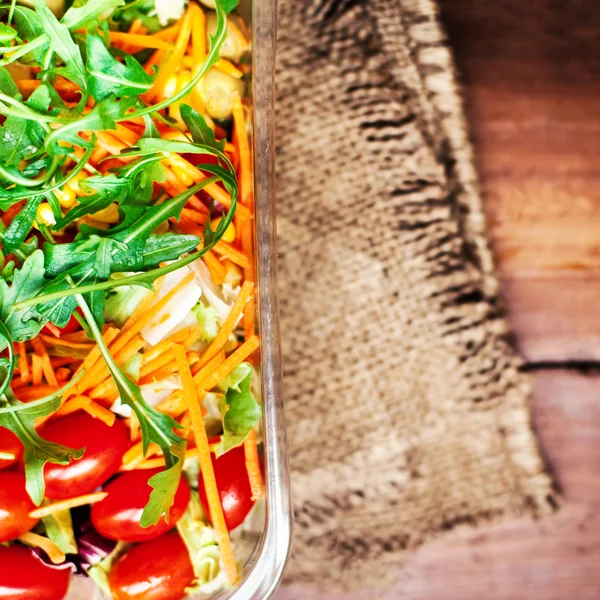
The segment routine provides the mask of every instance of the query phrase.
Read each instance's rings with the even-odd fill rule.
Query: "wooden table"
[[[488,215],[509,312],[518,345],[537,381],[532,409],[542,445],[564,493],[564,505],[555,517],[540,524],[529,521],[509,522],[464,533],[455,533],[424,547],[408,557],[395,588],[379,597],[372,593],[308,595],[282,591],[277,600],[371,600],[375,597],[393,600],[600,600],[600,298],[600,0],[441,0],[442,14],[464,83],[468,117],[478,157]]]

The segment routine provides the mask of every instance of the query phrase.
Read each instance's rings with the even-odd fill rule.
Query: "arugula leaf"
[[[10,41],[17,37],[17,31],[12,27],[6,24],[0,23],[0,42],[5,43]]]
[[[35,47],[33,43],[28,44],[28,50],[22,58],[23,62],[34,62],[41,65],[48,47],[48,41],[45,37],[44,30],[40,19],[34,10],[21,6],[15,6],[14,19],[14,25],[18,33],[19,38],[31,42],[35,40],[41,40]]]
[[[96,100],[102,100],[111,96],[118,98],[129,96],[138,96],[150,89],[153,83],[153,77],[147,74],[139,63],[130,55],[125,55],[124,63],[117,61],[107,49],[100,37],[88,33],[87,40],[87,56],[88,84],[90,92]]]
[[[156,410],[145,401],[138,386],[128,378],[116,364],[103,339],[99,328],[87,304],[82,295],[78,294],[75,297],[82,311],[94,338],[108,367],[119,393],[121,402],[131,407],[138,419],[142,435],[143,451],[145,455],[150,443],[155,443],[162,449],[165,459],[165,471],[152,477],[148,482],[153,488],[149,502],[142,514],[141,524],[146,527],[157,523],[162,515],[168,522],[168,515],[181,474],[185,449],[185,441],[173,431],[183,427],[169,416]]]
[[[186,442],[180,437],[180,442],[173,444],[170,448],[170,452],[177,458],[177,462],[170,467],[152,476],[147,482],[152,488],[148,503],[145,507],[140,520],[141,527],[148,527],[157,523],[161,515],[164,515],[165,521],[169,523],[169,511],[174,502],[175,497],[179,484],[182,473],[185,458]]]
[[[246,372],[244,379],[239,384],[228,389],[222,408],[223,416],[223,434],[215,452],[217,458],[233,448],[242,444],[262,414],[260,406],[256,401],[250,389],[252,380],[252,367],[247,363],[242,363],[236,370],[240,370],[239,376]]]
[[[3,249],[7,252],[12,252],[16,249],[21,246],[27,236],[30,232],[36,217],[36,212],[42,200],[42,196],[33,196],[27,203],[25,207],[14,217],[4,235],[3,244]]]
[[[86,83],[86,73],[80,49],[72,39],[68,26],[58,21],[55,16],[46,6],[42,0],[35,0],[35,6],[37,14],[46,36],[48,37],[50,47],[65,63],[65,67],[56,67],[51,70],[76,83],[84,92],[85,97]]]
[[[85,27],[90,24],[94,24],[99,18],[107,13],[120,7],[125,4],[124,0],[88,0],[85,4],[76,6],[71,6],[62,18],[61,22],[71,30]]]
[[[56,511],[48,516],[42,518],[43,523],[48,537],[60,550],[66,554],[76,554],[78,550],[73,529],[70,509]]]
[[[44,323],[40,323],[32,318],[29,309],[15,309],[14,305],[21,300],[32,298],[42,290],[45,284],[44,277],[44,258],[41,250],[36,250],[26,259],[21,269],[15,270],[12,283],[9,287],[4,279],[0,279],[0,320],[4,323],[10,334],[11,339],[16,342],[20,342],[30,339],[38,334]]]
[[[0,91],[5,94],[12,97],[20,97],[20,93],[18,87],[14,81],[9,71],[4,67],[0,67]]]
[[[19,439],[24,447],[24,459],[26,482],[26,489],[34,504],[40,505],[43,499],[45,491],[45,485],[43,473],[45,464],[49,462],[56,464],[65,465],[70,463],[71,459],[79,459],[83,455],[84,449],[75,450],[44,439],[37,432],[35,428],[35,419],[54,413],[59,407],[64,389],[59,390],[54,394],[41,400],[25,404],[20,402],[8,387],[0,399],[0,427],[4,427],[12,431]],[[14,410],[1,412],[8,409]]]
[[[205,145],[223,152],[226,142],[225,138],[217,143],[213,130],[208,125],[202,115],[197,112],[190,106],[186,104],[182,104],[180,108],[180,113],[182,118],[188,129],[192,135],[193,140],[196,144]]]

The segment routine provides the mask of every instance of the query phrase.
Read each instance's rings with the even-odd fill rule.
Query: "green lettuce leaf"
[[[231,449],[242,444],[262,414],[260,405],[256,401],[251,391],[252,369],[248,363],[242,363],[227,380],[231,385],[228,390],[220,408],[223,415],[223,434],[215,452],[217,458]],[[238,379],[243,373],[247,373],[243,379]]]
[[[73,530],[71,514],[70,509],[55,511],[55,512],[41,519],[45,527],[48,538],[57,545],[57,547],[66,554],[76,554],[78,550]]]
[[[210,342],[215,338],[219,331],[218,314],[216,310],[211,306],[206,306],[200,301],[193,310],[199,324],[202,328],[200,339],[205,342]]]

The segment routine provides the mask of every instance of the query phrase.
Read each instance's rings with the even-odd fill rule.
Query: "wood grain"
[[[594,0],[559,1],[555,0],[497,0],[489,3],[478,0],[441,0],[442,15],[453,47],[464,88],[469,123],[476,148],[491,233],[505,287],[506,299],[522,353],[530,361],[600,360],[600,322],[593,298],[600,284],[600,3]]]
[[[448,535],[417,550],[399,567],[397,585],[387,590],[364,589],[351,594],[320,593],[302,588],[283,588],[275,595],[277,600],[533,600],[596,600],[600,599],[600,375],[546,369],[554,364],[595,363],[600,360],[600,8],[598,0],[439,0],[464,86],[468,117],[478,158],[487,212],[501,274],[508,313],[520,349],[526,359],[545,368],[536,373],[533,413],[541,444],[563,490],[565,503],[554,518],[543,522],[514,521]]]

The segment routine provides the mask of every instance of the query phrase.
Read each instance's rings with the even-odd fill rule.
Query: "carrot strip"
[[[201,366],[205,365],[223,349],[228,340],[230,335],[234,330],[253,289],[253,283],[249,282],[245,282],[242,286],[238,295],[231,309],[229,314],[223,323],[217,335],[200,359]]]
[[[202,382],[224,362],[226,358],[225,352],[221,351],[205,365],[200,367],[200,362],[196,365],[192,371],[194,376],[194,381],[197,383]]]
[[[103,492],[95,492],[64,500],[43,506],[34,510],[29,513],[30,518],[39,519],[52,514],[58,511],[71,509],[77,507],[95,503],[101,501],[107,497],[109,493]]]
[[[169,57],[161,66],[158,74],[151,89],[142,96],[146,104],[150,103],[163,88],[168,79],[176,70],[180,64],[186,51],[192,32],[192,26],[191,11],[188,10],[181,21],[181,28],[178,34],[174,50]]]
[[[181,220],[188,220],[192,223],[196,225],[197,224],[203,225],[207,222],[208,218],[208,213],[201,212],[192,208],[184,207],[181,212]]]
[[[88,396],[78,395],[66,401],[53,415],[57,417],[65,416],[83,408],[83,407],[87,405],[92,401]]]
[[[76,374],[82,371],[88,372],[102,356],[100,349],[96,344],[92,349],[75,373]],[[114,340],[119,333],[119,329],[115,327],[108,327],[102,336],[104,342],[107,346]]]
[[[164,350],[155,358],[143,365],[140,371],[140,380],[141,380],[159,369],[169,364],[174,358],[171,348],[172,343],[179,343],[183,342],[184,348],[187,350],[200,336],[202,328],[200,326],[193,328],[186,328],[187,334],[185,337],[181,338],[178,336],[173,335],[169,341],[165,340],[168,346],[163,346]]]
[[[197,385],[200,390],[209,390],[217,385],[230,374],[238,366],[259,347],[259,341],[257,337],[253,336],[245,342],[234,352],[216,369],[203,381],[198,381]]]
[[[151,469],[159,467],[164,467],[164,458],[160,457],[158,458],[145,460],[136,466],[136,469]],[[199,453],[196,447],[191,449],[186,450],[184,460],[186,460],[197,457]]]
[[[41,334],[40,333],[40,338],[46,343],[53,346],[60,346],[80,350],[93,349],[93,343],[74,342],[66,339],[60,338],[54,338]]]
[[[42,358],[35,354],[32,357],[32,381],[33,385],[38,386],[42,384],[43,371]]]
[[[111,43],[115,44],[123,43],[136,48],[145,48],[160,49],[169,51],[173,51],[176,47],[174,45],[155,36],[121,32],[110,31],[109,33]]]
[[[174,41],[176,38],[181,28],[181,23],[182,22],[178,21],[173,25],[164,29],[160,30],[152,35],[158,39],[169,41]]]
[[[240,200],[243,205],[250,207],[253,205],[253,182],[252,163],[250,151],[250,147],[245,118],[244,111],[239,94],[234,94],[232,110],[234,123],[234,135],[237,145],[240,163],[240,171],[239,175],[240,185]]]
[[[17,344],[19,356],[19,360],[20,378],[23,383],[28,383],[31,378],[31,373],[29,368],[29,364],[27,359],[26,346],[22,341]]]
[[[174,418],[177,418],[183,414],[187,409],[187,403],[184,394],[181,390],[177,390],[166,400],[161,403],[157,406],[157,410],[166,414]]]
[[[184,341],[195,332],[197,328],[187,327],[176,332],[143,354],[142,359],[142,369],[139,376],[149,374],[143,370],[150,363],[154,360],[170,350],[171,343],[179,343]]]
[[[95,402],[90,401],[90,403],[81,408],[91,416],[98,419],[108,426],[108,427],[112,427],[116,419],[116,415],[111,411]]]
[[[144,460],[143,447],[143,443],[144,442],[140,441],[130,448],[124,455],[122,463],[125,468],[129,466],[136,461],[138,461],[138,463]],[[157,454],[160,450],[159,446],[155,443],[151,443],[148,447],[148,451],[146,452],[146,456],[151,456]]]
[[[224,258],[226,258],[243,268],[248,268],[250,264],[248,257],[228,243],[221,240],[214,246],[213,250],[215,253],[220,255]]]
[[[107,364],[103,361],[98,361],[86,374],[77,385],[77,390],[81,393],[94,388],[104,382],[104,380],[110,376],[110,371]],[[116,364],[120,366],[132,357],[144,346],[145,342],[144,338],[140,335],[136,335],[118,350],[109,348]]]
[[[264,487],[257,445],[256,432],[253,428],[244,442],[244,449],[246,469],[248,473],[249,480],[252,493],[252,500],[256,501],[262,497],[264,493]]]
[[[250,221],[242,224],[242,246],[243,252],[248,258],[248,267],[244,269],[244,276],[246,281],[254,282],[255,278],[255,272],[253,258],[253,233]],[[244,308],[244,334],[246,339],[255,334],[256,329],[255,320],[255,294],[254,290],[247,304]]]
[[[225,277],[225,269],[223,266],[211,251],[208,251],[201,257],[208,268],[212,279],[217,285],[221,285],[224,281]]]
[[[117,399],[119,395],[118,390],[114,381],[112,378],[108,378],[88,392],[90,397],[95,400],[102,400],[107,401],[112,403]]]
[[[53,564],[62,564],[65,560],[66,556],[55,543],[48,538],[31,532],[27,532],[18,537],[19,541],[31,546],[39,548],[43,550]]]
[[[238,578],[237,567],[229,535],[224,518],[223,509],[217,487],[215,475],[210,453],[210,449],[200,405],[200,401],[183,347],[174,344],[173,349],[179,372],[181,377],[191,419],[193,432],[198,452],[200,466],[207,497],[212,524],[214,526],[225,572],[230,583],[234,585]]]
[[[54,337],[59,338],[60,338],[61,334],[61,330],[51,322],[47,322],[45,326],[46,329],[50,330]]]
[[[206,32],[206,18],[204,13],[197,4],[190,4],[190,10],[192,18],[192,55],[195,67],[199,68],[205,59],[206,55],[206,41],[207,37]]]
[[[36,400],[52,394],[58,390],[58,386],[46,385],[41,384],[39,385],[34,385],[31,387],[20,387],[15,389],[15,393],[19,400],[26,402],[32,400]],[[40,418],[44,420],[44,417]]]
[[[64,383],[70,377],[71,373],[71,369],[64,367],[60,368],[56,370],[56,375],[58,382],[60,382]]]
[[[176,285],[148,310],[140,315],[128,325],[129,322],[124,325],[119,336],[114,341],[109,348],[113,355],[119,351],[145,327],[173,298],[187,285],[194,279],[194,273],[191,272]]]
[[[49,384],[53,385],[58,387],[58,382],[53,368],[51,364],[49,356],[43,343],[39,337],[37,337],[30,340],[36,353],[41,357],[42,361],[42,367],[44,375]]]

